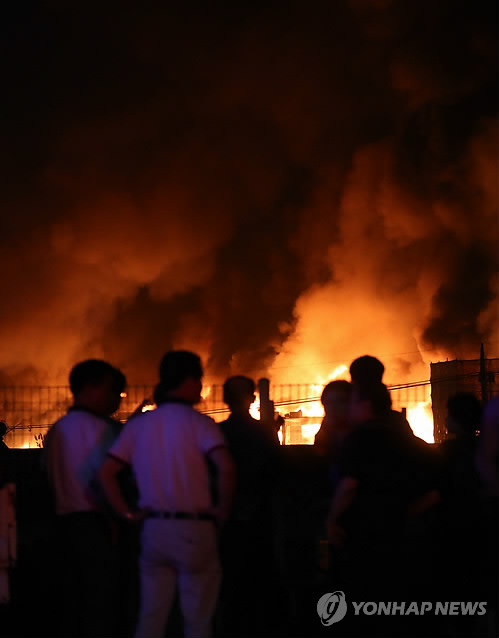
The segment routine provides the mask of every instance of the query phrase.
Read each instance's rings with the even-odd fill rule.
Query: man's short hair
[[[235,403],[236,403],[245,398],[250,398],[255,392],[255,384],[252,379],[244,376],[233,376],[226,380],[223,387],[223,398],[225,403],[229,405]]]
[[[170,351],[165,354],[161,360],[159,372],[161,390],[166,393],[176,389],[188,378],[202,379],[203,375],[203,370],[200,357],[192,352],[191,351]]]
[[[386,385],[381,383],[373,384],[357,385],[355,387],[356,396],[361,400],[369,402],[371,406],[374,417],[381,417],[390,413],[392,405],[391,395]]]
[[[70,373],[69,380],[71,391],[76,397],[86,386],[93,386],[98,385],[111,375],[113,382],[113,389],[120,393],[126,388],[126,378],[122,372],[104,360],[91,359],[80,362],[73,367]]]
[[[350,366],[351,381],[357,385],[366,385],[382,383],[382,378],[385,370],[384,366],[380,360],[367,354],[354,360]]]
[[[463,433],[474,435],[476,430],[480,429],[482,414],[482,406],[480,401],[473,393],[465,392],[459,392],[449,397],[447,402],[448,414],[462,429]]]
[[[321,403],[324,405],[327,396],[332,392],[338,393],[343,395],[344,399],[347,400],[350,398],[352,390],[352,385],[348,381],[344,380],[336,380],[327,384],[324,388],[321,397]]]

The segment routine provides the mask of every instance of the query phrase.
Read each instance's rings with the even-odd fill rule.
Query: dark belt
[[[158,511],[152,510],[147,512],[146,518],[161,519],[168,520],[166,519],[187,520],[198,520],[217,521],[213,515],[206,513],[198,513],[177,511],[173,512],[169,511]]]

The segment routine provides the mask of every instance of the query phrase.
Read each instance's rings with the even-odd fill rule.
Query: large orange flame
[[[407,418],[415,435],[429,443],[434,443],[434,429],[433,416],[431,408],[431,400],[430,400],[417,403],[412,406],[407,408]]]

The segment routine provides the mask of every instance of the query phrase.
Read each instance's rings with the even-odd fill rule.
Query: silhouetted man
[[[67,616],[61,635],[110,636],[116,629],[115,604],[116,584],[111,521],[102,492],[97,481],[97,473],[115,437],[115,431],[109,419],[110,415],[117,411],[126,382],[124,375],[108,363],[100,360],[87,360],[76,365],[71,371],[69,380],[74,402],[67,414],[53,425],[45,439],[49,477],[55,496],[58,532],[58,545],[65,581],[61,583],[66,600],[59,600],[57,613]]]
[[[272,596],[271,584],[273,575],[272,554],[272,502],[273,486],[278,470],[279,441],[273,424],[266,424],[251,417],[249,410],[255,398],[255,385],[252,379],[242,376],[233,376],[224,383],[224,400],[231,410],[231,414],[227,420],[219,424],[224,434],[236,467],[237,483],[232,512],[222,536],[221,548],[225,575],[221,598],[220,633],[224,636],[250,636],[261,630],[270,631],[265,614]]]
[[[333,499],[328,522],[329,539],[336,546],[343,547],[347,557],[341,584],[355,600],[402,600],[412,577],[408,569],[405,530],[412,504],[424,496],[427,487],[419,482],[419,467],[404,437],[393,426],[391,420],[391,398],[385,385],[379,383],[353,387],[350,414],[355,427],[345,440],[340,461],[341,479]],[[383,632],[391,626],[381,624],[372,630]]]
[[[395,434],[403,439],[407,447],[406,451],[412,457],[412,468],[420,473],[418,479],[424,492],[433,490],[438,481],[438,461],[433,446],[415,435],[406,417],[400,412],[390,409],[388,414],[384,415],[384,422],[386,426],[391,426]],[[385,368],[381,361],[374,357],[367,355],[355,359],[350,366],[350,373],[353,385],[368,391],[382,385],[382,379]],[[423,502],[420,507],[424,507]]]
[[[368,355],[364,355],[354,360],[350,366],[350,372],[352,383],[362,386],[378,384],[382,383],[382,379],[385,369],[383,363],[375,357]]]
[[[324,408],[325,414],[320,428],[315,437],[314,446],[321,456],[324,456],[331,460],[336,458],[342,443],[350,428],[350,421],[349,410],[352,385],[343,379],[331,382],[325,386],[321,396],[321,402]]]
[[[11,480],[10,461],[9,457],[10,451],[4,440],[4,436],[7,434],[8,428],[6,423],[0,420],[0,488],[7,484]]]
[[[188,638],[207,638],[211,632],[211,623],[218,595],[221,577],[217,545],[217,530],[226,522],[231,504],[234,479],[233,464],[221,431],[212,419],[194,410],[193,406],[200,401],[203,371],[199,357],[191,352],[171,351],[163,357],[160,367],[160,382],[155,393],[157,409],[136,417],[128,422],[101,469],[100,476],[105,491],[114,508],[124,519],[137,520],[145,515],[140,562],[141,601],[136,637],[152,638],[162,636],[178,586],[180,607],[184,621],[184,635]],[[140,495],[139,506],[143,512],[131,512],[120,490],[117,476],[124,463],[133,467]],[[212,503],[206,457],[210,458],[218,472],[219,502],[215,508]]]
[[[8,428],[6,423],[2,421],[0,421],[0,449],[5,450],[5,449],[9,449],[4,440],[5,435],[7,434]]]
[[[490,634],[498,635],[498,619],[497,615],[498,593],[498,537],[498,478],[499,444],[499,397],[497,396],[488,402],[484,409],[476,458],[476,466],[483,488],[484,521],[482,534],[479,541],[483,546],[482,557],[486,559],[482,563],[483,569],[481,577],[486,590],[487,608],[487,616],[489,620]]]
[[[345,440],[340,461],[340,482],[332,503],[328,521],[329,540],[336,545],[342,545],[346,542],[355,545],[368,540],[372,543],[383,541],[387,532],[391,534],[391,520],[394,514],[400,516],[400,512],[394,513],[391,505],[402,500],[399,493],[396,498],[387,495],[386,489],[397,492],[402,487],[397,484],[395,471],[401,462],[397,443],[388,424],[391,407],[391,400],[385,385],[379,384],[353,388],[350,415],[355,427]]]
[[[496,396],[488,402],[484,410],[481,428],[481,434],[476,456],[476,466],[481,479],[486,487],[486,491],[490,497],[497,499],[498,495],[499,443],[499,396]]]
[[[352,383],[357,386],[364,387],[382,384],[382,379],[385,369],[383,363],[376,358],[369,355],[365,355],[354,360],[350,367],[350,372]],[[393,426],[403,433],[415,443],[416,438],[407,420],[403,414],[394,410],[390,410],[391,420]],[[426,443],[420,439],[417,441],[421,441],[426,447]]]
[[[477,435],[481,425],[482,407],[477,397],[471,393],[460,392],[449,397],[447,405],[448,410],[447,421],[448,438],[438,447],[442,459],[441,506],[442,514],[441,535],[441,551],[443,582],[442,590],[446,592],[446,600],[487,600],[484,577],[484,565],[487,559],[482,553],[485,546],[485,512],[480,479],[475,462],[479,439]],[[466,619],[460,619],[456,626],[456,635],[470,635],[474,633]]]

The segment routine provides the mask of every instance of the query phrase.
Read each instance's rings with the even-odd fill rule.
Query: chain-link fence
[[[389,386],[394,409],[405,412],[408,420],[416,434],[428,441],[441,441],[445,435],[446,402],[449,396],[458,391],[469,391],[481,398],[485,387],[488,398],[499,394],[499,359],[488,359],[485,364],[486,378],[480,380],[480,361],[456,361],[431,364],[431,380]],[[0,420],[7,422],[8,430],[5,441],[9,447],[17,448],[42,446],[44,436],[52,424],[65,414],[72,403],[72,396],[68,386],[0,386]],[[323,386],[315,384],[270,384],[270,398],[274,401],[275,409],[286,419],[279,435],[284,445],[311,444],[320,426],[323,414],[320,398]],[[122,402],[116,418],[124,422],[138,409],[153,407],[154,385],[130,385],[122,396]],[[203,388],[203,400],[197,407],[201,412],[211,415],[217,422],[228,418],[229,411],[223,400],[223,385],[214,385]],[[259,418],[258,397],[251,410],[254,417]]]
[[[9,429],[5,439],[8,447],[21,448],[36,447],[43,445],[43,437],[54,422],[66,413],[72,402],[72,396],[68,386],[2,386],[0,390],[0,419],[6,422]],[[322,386],[311,384],[276,384],[270,386],[270,397],[274,402],[276,410],[286,419],[280,435],[283,443],[287,445],[313,443],[314,434],[319,429],[323,414],[320,398]],[[431,409],[429,405],[429,381],[419,384],[409,384],[391,387],[393,406],[397,409],[408,408],[410,417],[410,409],[424,404],[431,417]],[[128,387],[122,398],[121,406],[115,417],[124,422],[140,407],[146,405],[153,406],[154,385],[133,385]],[[223,401],[223,385],[214,385],[203,389],[204,399],[198,407],[199,410],[211,416],[218,422],[228,418],[229,412]],[[258,398],[252,408],[252,414],[258,419]]]

